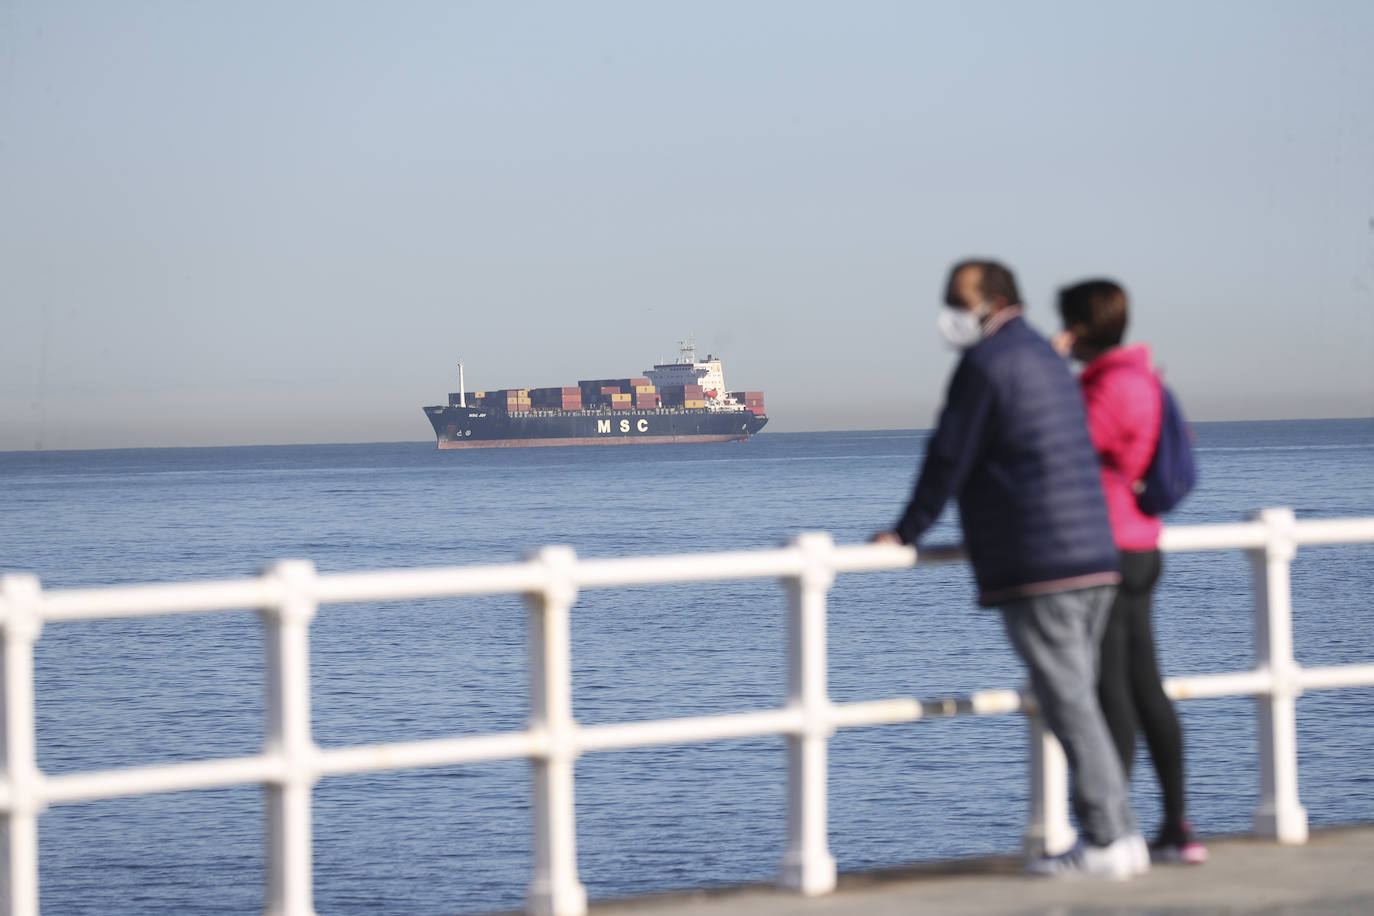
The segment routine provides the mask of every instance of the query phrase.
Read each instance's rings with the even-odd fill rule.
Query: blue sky
[[[946,266],[970,253],[1001,257],[1018,272],[1033,324],[1051,331],[1055,288],[1092,274],[1118,277],[1133,294],[1132,338],[1146,341],[1196,419],[1374,415],[1374,3],[694,3],[690,4],[20,3],[0,5],[0,449],[428,439],[422,404],[441,403],[463,358],[471,387],[544,386],[641,371],[688,335],[723,358],[730,387],[766,390],[772,431],[929,426],[952,362],[933,325]]]

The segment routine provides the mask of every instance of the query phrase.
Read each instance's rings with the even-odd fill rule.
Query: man
[[[965,542],[978,584],[980,605],[999,607],[1012,644],[1029,670],[1032,690],[1047,724],[1064,747],[1073,777],[1073,802],[1081,840],[1068,854],[1029,861],[1028,870],[1038,874],[1124,879],[1148,869],[1148,853],[1131,816],[1126,780],[1096,697],[1098,648],[1119,577],[1118,560],[1079,391],[1063,359],[1024,321],[1014,275],[997,261],[970,260],[952,268],[938,325],[949,344],[962,352],[909,505],[894,530],[874,535],[877,542],[914,544],[935,521],[948,499],[957,497]]]

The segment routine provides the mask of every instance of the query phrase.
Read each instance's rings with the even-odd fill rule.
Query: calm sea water
[[[767,547],[800,530],[825,529],[852,543],[893,521],[908,494],[924,433],[763,434],[745,445],[439,452],[429,443],[0,454],[0,569],[35,571],[49,588],[244,575],[279,557],[307,557],[325,571],[506,561],[542,544],[569,544],[588,557]],[[38,763],[48,773],[252,753],[263,735],[261,636],[253,613],[48,625],[36,649]],[[503,763],[323,780],[315,792],[316,900],[320,913],[448,914],[518,908],[530,875],[528,765]],[[785,843],[783,740],[764,739],[587,755],[577,766],[580,873],[593,898],[770,880]],[[324,608],[311,629],[315,739],[330,746],[520,729],[526,716],[525,613],[517,599],[504,597]],[[584,593],[573,615],[575,714],[587,723],[765,708],[783,699],[783,595],[772,581]],[[1016,717],[995,717],[843,731],[832,740],[831,846],[843,870],[1016,849],[1026,810],[1025,728]],[[54,807],[39,822],[44,911],[65,914],[257,913],[262,905],[264,808],[260,789],[243,787]],[[841,578],[829,602],[833,698],[934,697],[1021,682],[995,615],[976,610],[968,570],[963,567]],[[1374,420],[1200,425],[1202,488],[1172,519],[1180,523],[1234,520],[1261,506],[1291,506],[1303,517],[1374,515]],[[1237,552],[1169,556],[1156,616],[1163,666],[1169,674],[1242,670],[1252,659],[1248,567]],[[1299,701],[1303,800],[1315,825],[1374,820],[1374,689],[1308,695]],[[1302,664],[1374,662],[1374,548],[1306,548],[1294,566],[1296,646]],[[1204,833],[1244,831],[1257,796],[1253,702],[1233,699],[1183,703],[1193,819]],[[1135,806],[1147,829],[1158,819],[1153,775],[1141,756]],[[958,540],[949,512],[930,541]]]

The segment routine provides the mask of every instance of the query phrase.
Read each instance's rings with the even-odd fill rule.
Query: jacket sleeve
[[[1121,409],[1124,400],[1114,388],[1115,379],[1110,376],[1120,373],[1108,372],[1107,376],[1084,388],[1083,392],[1087,426],[1094,449],[1108,465],[1115,467],[1119,465],[1121,447],[1128,427]]]
[[[928,443],[923,465],[911,499],[895,530],[905,544],[914,543],[936,520],[948,500],[959,495],[971,470],[982,451],[985,432],[994,401],[993,388],[985,372],[966,357],[959,365],[951,381],[936,431]]]

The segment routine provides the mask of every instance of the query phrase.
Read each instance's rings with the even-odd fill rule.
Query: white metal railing
[[[992,690],[928,703],[910,698],[832,704],[827,693],[826,596],[837,574],[897,569],[962,560],[958,548],[926,550],[880,545],[836,546],[827,533],[806,533],[780,549],[657,557],[581,560],[567,547],[545,547],[523,562],[502,565],[318,575],[309,561],[280,561],[255,579],[45,591],[31,574],[0,577],[2,729],[0,794],[3,913],[32,916],[39,910],[37,819],[47,805],[140,794],[257,783],[268,787],[267,914],[312,915],[311,788],[321,776],[522,758],[532,761],[534,780],[534,873],[526,901],[529,913],[569,916],[586,912],[586,898],[577,874],[574,815],[574,760],[583,752],[783,733],[788,755],[788,841],[779,881],[810,896],[834,888],[837,870],[827,844],[827,739],[837,728],[909,722],[938,716],[1024,712],[1031,716],[1031,814],[1024,841],[1030,851],[1057,851],[1071,844],[1064,755],[1017,689]],[[45,623],[258,607],[266,630],[267,736],[261,752],[250,756],[46,776],[36,766],[32,650]],[[459,596],[486,593],[523,593],[529,606],[530,721],[525,731],[333,749],[319,748],[311,737],[308,627],[320,604]],[[787,704],[779,709],[579,727],[573,716],[568,616],[580,589],[765,577],[781,578],[787,594]],[[1255,667],[1252,671],[1169,679],[1165,685],[1174,698],[1255,695],[1258,707],[1261,798],[1253,819],[1256,831],[1285,843],[1305,842],[1308,822],[1298,797],[1295,699],[1303,690],[1374,685],[1374,664],[1303,669],[1292,656],[1289,566],[1298,546],[1374,541],[1374,518],[1298,521],[1288,509],[1266,509],[1246,523],[1166,528],[1160,547],[1168,552],[1245,549],[1254,565]]]

